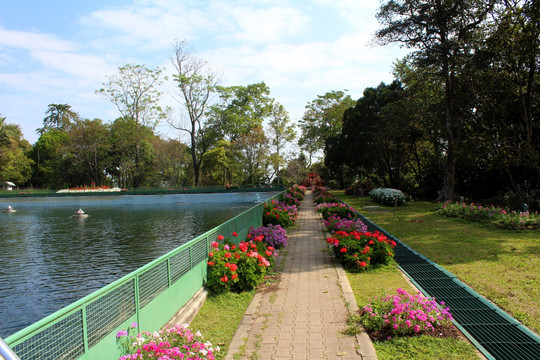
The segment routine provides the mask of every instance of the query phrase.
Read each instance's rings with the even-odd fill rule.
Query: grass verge
[[[334,194],[387,231],[417,251],[456,275],[464,282],[537,333],[540,332],[540,245],[540,231],[516,231],[499,229],[491,226],[474,223],[459,219],[441,217],[433,212],[434,204],[427,202],[416,202],[408,203],[398,208],[395,215],[392,207],[383,207],[367,197],[359,198],[344,195],[343,191],[335,191]]]
[[[216,359],[223,359],[227,353],[230,344],[234,336],[242,318],[255,293],[255,291],[246,292],[238,294],[234,293],[226,293],[214,296],[209,296],[195,318],[190,325],[191,331],[200,331],[206,340],[210,341],[214,346],[219,344],[221,351],[216,354]]]

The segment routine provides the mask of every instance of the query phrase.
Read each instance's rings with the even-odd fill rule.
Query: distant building
[[[8,181],[6,181],[1,184],[2,189],[10,191],[12,191],[15,186],[16,188],[16,184],[13,183]]]

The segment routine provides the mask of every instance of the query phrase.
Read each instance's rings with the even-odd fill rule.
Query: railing
[[[3,340],[4,339],[0,338],[0,360],[20,360],[7,345]]]
[[[140,330],[155,331],[162,327],[204,284],[207,276],[206,269],[206,261],[210,244],[217,239],[218,235],[230,236],[233,232],[237,232],[240,239],[245,238],[251,226],[256,227],[261,226],[264,205],[273,200],[281,198],[281,192],[215,228],[203,234],[116,281],[18,332],[4,339],[21,360],[92,359],[117,359],[120,355],[116,345],[115,333],[136,321]]]

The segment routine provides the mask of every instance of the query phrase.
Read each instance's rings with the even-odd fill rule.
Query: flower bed
[[[137,323],[133,323],[127,330],[123,330],[117,333],[116,341],[121,350],[123,355],[119,360],[140,359],[155,359],[214,360],[215,358],[214,353],[219,351],[219,347],[214,348],[210,342],[204,342],[202,335],[199,333],[192,333],[186,324],[179,325],[152,333],[148,332],[142,332],[136,335],[132,334],[137,327]]]
[[[256,229],[250,228],[248,235],[248,238],[257,238],[262,236],[264,242],[268,245],[273,247],[277,249],[284,247],[287,243],[287,237],[286,230],[279,225],[268,224],[268,225],[260,227]]]
[[[344,219],[334,214],[328,216],[326,220],[322,221],[324,226],[328,232],[333,233],[339,231],[352,232],[350,231],[367,232],[367,227],[361,220],[357,219]]]
[[[419,294],[415,295],[411,295],[402,289],[397,289],[397,294],[391,295],[386,294],[376,299],[369,304],[365,305],[360,311],[360,315],[358,322],[363,325],[372,338],[376,340],[385,340],[395,336],[407,336],[419,334],[432,333],[436,330],[446,327],[451,327],[452,316],[448,308],[443,308],[444,304],[443,301],[439,304],[434,300],[426,298]]]
[[[336,202],[332,202],[330,203],[322,203],[316,206],[316,211],[322,214],[323,219],[327,219],[332,216],[348,219],[353,219],[356,215],[355,210],[347,205],[342,203]]]
[[[388,188],[377,188],[369,191],[369,196],[378,202],[384,205],[393,206],[395,205],[397,200],[397,205],[402,205],[406,200],[405,196],[400,190]]]
[[[279,225],[284,228],[291,227],[289,226],[295,225],[298,213],[297,206],[295,205],[287,205],[286,203],[279,201],[273,201],[264,207],[263,218],[263,224],[266,225],[271,224],[275,225]]]
[[[393,258],[394,252],[395,242],[389,239],[384,235],[378,232],[359,232],[355,231],[349,232],[341,231],[337,231],[332,236],[327,238],[327,242],[331,245],[335,256],[345,269],[351,272],[361,272],[380,265],[388,265]]]
[[[491,224],[500,228],[518,230],[533,230],[540,229],[540,214],[536,213],[522,212],[512,211],[506,208],[495,207],[492,203],[489,207],[473,203],[468,204],[456,202],[447,202],[445,203],[439,203],[437,209],[437,213],[444,216],[462,218],[470,221]]]
[[[263,237],[259,236],[246,241],[242,241],[237,245],[220,235],[217,242],[211,244],[212,249],[209,253],[208,262],[208,275],[206,286],[210,293],[216,294],[228,291],[240,292],[250,290],[254,288],[262,282],[267,272],[267,268],[272,268],[275,263],[276,252],[274,247],[268,245],[263,241]]]

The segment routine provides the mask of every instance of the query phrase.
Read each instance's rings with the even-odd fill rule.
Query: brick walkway
[[[246,312],[239,328],[231,343],[226,359],[256,359],[260,360],[305,359],[309,360],[330,359],[376,359],[373,347],[367,335],[349,336],[342,333],[346,326],[346,320],[350,311],[356,310],[356,302],[342,268],[336,264],[333,257],[327,247],[324,237],[321,219],[315,211],[312,194],[308,191],[300,207],[297,226],[289,236],[287,248],[281,250],[280,267],[280,280],[264,291],[257,293]]]

